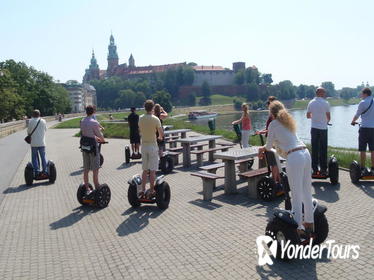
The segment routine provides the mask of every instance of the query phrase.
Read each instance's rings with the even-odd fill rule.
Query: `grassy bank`
[[[213,94],[212,96],[211,94],[211,99],[212,105],[229,105],[233,104],[233,100],[237,100],[241,102],[246,102],[245,98],[241,97],[226,96],[217,94]],[[196,99],[196,103],[199,104],[199,102],[202,97],[197,97]]]
[[[335,106],[352,105],[357,104],[361,101],[360,100],[359,98],[354,98],[347,100],[334,98],[332,99],[328,99],[328,101],[330,104],[330,106]],[[293,109],[306,109],[310,100],[296,100],[292,108]]]

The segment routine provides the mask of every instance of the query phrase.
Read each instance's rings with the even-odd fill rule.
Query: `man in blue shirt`
[[[361,117],[361,125],[359,131],[359,149],[360,153],[361,167],[365,168],[366,156],[366,150],[368,145],[371,153],[371,171],[374,172],[374,109],[372,93],[370,88],[364,88],[361,93],[362,100],[359,104],[357,111],[350,125],[355,125],[358,118]]]

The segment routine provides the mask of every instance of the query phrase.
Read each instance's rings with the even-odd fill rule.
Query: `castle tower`
[[[119,61],[117,52],[117,48],[115,44],[113,35],[111,33],[110,39],[110,43],[108,47],[108,56],[107,61],[108,59],[107,76],[109,77],[113,75],[114,74],[114,70],[118,65],[118,61]]]
[[[135,68],[135,61],[132,54],[131,53],[129,60],[129,67],[131,68]]]
[[[83,82],[87,82],[91,80],[99,80],[100,78],[100,74],[99,76],[100,71],[99,66],[95,57],[94,50],[92,50],[92,55],[89,67],[90,68],[86,69],[86,72],[83,78]]]

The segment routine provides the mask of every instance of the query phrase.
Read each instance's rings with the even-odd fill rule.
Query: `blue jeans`
[[[31,149],[32,154],[31,155],[32,159],[32,163],[34,170],[35,173],[38,173],[40,170],[38,155],[38,153],[39,153],[42,165],[42,171],[46,173],[47,171],[47,164],[45,154],[45,148],[44,146],[42,147],[31,147],[32,151]]]

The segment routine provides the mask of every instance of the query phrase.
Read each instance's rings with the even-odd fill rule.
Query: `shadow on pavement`
[[[140,162],[131,162],[127,164],[126,163],[122,163],[118,168],[117,166],[117,170],[121,170],[124,169],[129,168],[139,163],[142,163]]]
[[[91,207],[89,206],[81,206],[74,209],[73,208],[73,212],[57,221],[50,224],[50,229],[52,230],[56,230],[62,228],[71,226],[79,221],[86,216],[96,212],[100,210],[101,209]]]
[[[121,224],[120,224],[116,230],[119,236],[126,236],[130,234],[135,233],[141,230],[149,224],[149,219],[157,218],[157,217],[164,212],[156,207],[158,206],[142,206],[138,208],[130,208],[125,211],[122,215],[127,217],[125,221]]]
[[[274,263],[271,265],[260,266],[256,265],[256,270],[261,279],[267,280],[268,279],[276,279],[274,278],[287,279],[291,278],[294,279],[300,279],[307,280],[311,279],[315,280],[318,279],[316,267],[318,262],[322,262],[326,263],[331,261],[326,256],[326,250],[324,250],[321,259],[313,260],[314,259],[298,260],[300,259],[284,261],[272,258]],[[289,277],[293,275],[295,277]]]
[[[204,208],[208,210],[214,210],[219,208],[223,206],[222,205],[209,201],[205,201],[201,199],[197,199],[189,202],[190,203],[197,206]]]
[[[369,196],[369,197],[374,198],[374,181],[367,181],[365,182],[363,181],[353,185],[355,185],[360,188],[363,192]]]
[[[70,176],[77,176],[83,174],[83,171],[85,170],[81,169],[70,173]]]
[[[3,191],[3,195],[4,194],[16,193],[29,190],[33,188],[45,185],[50,185],[49,181],[43,181],[45,182],[34,183],[33,185],[29,186],[25,184],[20,185],[17,187],[9,187]]]
[[[313,196],[314,198],[327,202],[335,202],[339,200],[339,195],[337,191],[341,190],[340,189],[340,183],[339,183],[335,185],[330,184],[330,182],[326,181],[324,182],[312,182],[313,188],[314,186],[315,193]]]

